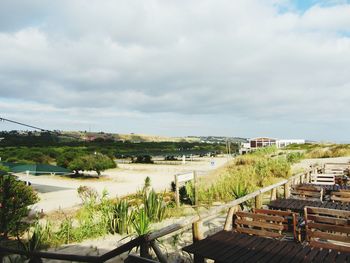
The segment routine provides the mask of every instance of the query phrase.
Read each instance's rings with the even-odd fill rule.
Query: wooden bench
[[[255,209],[254,213],[250,212],[236,212],[236,218],[235,223],[236,227],[235,231],[241,233],[259,236],[281,239],[287,237],[287,233],[289,229],[292,229],[293,237],[296,237],[295,227],[296,223],[295,215],[290,212],[269,210],[259,209]],[[290,224],[288,220],[288,216],[292,218],[292,223]]]
[[[339,191],[335,191],[331,192],[331,196],[330,198],[332,201],[344,203],[350,203],[350,190],[341,190]]]
[[[323,197],[323,189],[312,185],[297,185],[293,187],[291,191],[291,198],[296,199],[304,200],[317,201],[322,201]]]
[[[313,173],[312,175],[311,173],[311,182],[312,184],[327,185],[334,185],[335,183],[335,174],[331,173],[320,173],[322,174],[317,173]]]
[[[346,211],[333,209],[320,208],[312,207],[305,207],[305,223],[307,239],[311,246],[316,247],[327,249],[332,249],[338,251],[346,252],[350,252],[350,211]]]

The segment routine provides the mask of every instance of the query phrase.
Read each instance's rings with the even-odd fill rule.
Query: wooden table
[[[191,253],[197,256],[214,260],[219,263],[244,262],[318,262],[350,262],[350,253],[342,253],[331,250],[326,250],[315,248],[292,241],[281,241],[262,237],[252,236],[246,234],[242,234],[230,231],[221,231],[214,235],[183,248],[184,251]]]
[[[303,213],[303,211],[305,206],[318,207],[333,209],[343,210],[350,211],[350,204],[344,204],[336,202],[324,201],[323,202],[319,201],[313,201],[294,199],[277,199],[268,204],[269,209],[282,210],[289,210],[294,212]]]

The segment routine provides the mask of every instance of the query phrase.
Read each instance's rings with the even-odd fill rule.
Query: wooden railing
[[[85,256],[44,252],[30,252],[2,247],[0,245],[0,256],[6,254],[16,254],[25,256],[33,260],[30,262],[41,262],[41,258],[70,261],[83,262],[104,262],[121,254],[131,250],[136,247],[140,246],[140,253],[141,257],[150,257],[149,252],[151,248],[161,263],[166,263],[167,259],[159,248],[156,243],[157,239],[171,234],[177,231],[192,228],[193,242],[204,238],[203,223],[213,219],[219,216],[221,212],[228,210],[228,211],[223,229],[228,230],[232,228],[232,222],[235,212],[239,211],[239,205],[251,200],[254,199],[254,206],[257,208],[261,208],[263,201],[263,195],[271,191],[270,200],[274,200],[278,198],[279,188],[282,186],[283,198],[288,198],[290,195],[290,186],[296,184],[310,182],[310,174],[316,168],[312,168],[304,172],[296,175],[290,178],[264,188],[260,189],[245,196],[237,199],[225,204],[212,208],[206,212],[198,215],[188,217],[176,223],[153,232],[147,235],[136,238],[121,246],[100,256]]]

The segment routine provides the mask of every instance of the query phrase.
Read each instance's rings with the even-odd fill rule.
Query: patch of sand
[[[221,157],[209,158],[205,157],[198,158],[193,161],[188,161],[184,164],[118,164],[118,168],[107,170],[102,173],[103,180],[77,179],[61,178],[57,176],[33,176],[19,175],[20,180],[28,180],[32,183],[33,187],[39,189],[39,193],[40,201],[31,208],[33,213],[42,211],[46,213],[61,209],[69,208],[80,205],[81,201],[77,194],[77,189],[82,185],[94,188],[100,195],[105,188],[111,197],[119,197],[134,193],[143,187],[144,181],[147,176],[151,178],[152,187],[159,192],[170,188],[171,183],[174,179],[175,174],[183,173],[192,171],[196,171],[199,176],[207,174],[208,172],[224,165],[227,161],[227,157]]]

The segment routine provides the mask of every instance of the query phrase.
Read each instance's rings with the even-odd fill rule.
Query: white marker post
[[[27,169],[26,174],[26,184],[28,187],[29,183],[29,172]]]

